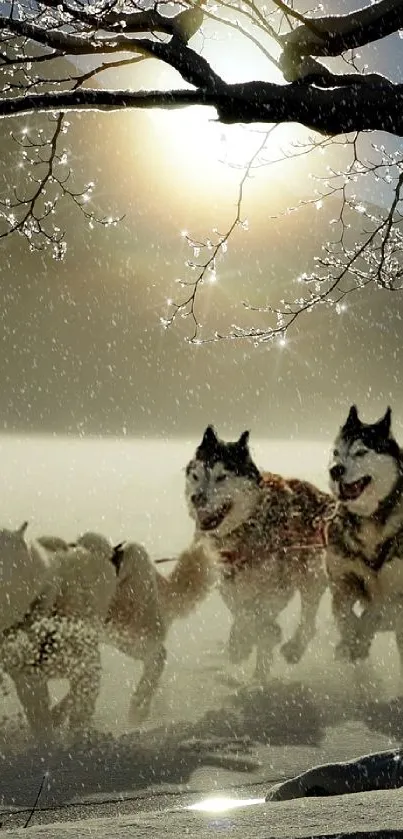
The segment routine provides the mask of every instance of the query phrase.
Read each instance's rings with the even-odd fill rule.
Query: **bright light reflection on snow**
[[[221,797],[211,797],[213,798],[208,798],[187,807],[184,809],[209,813],[223,813],[235,809],[247,806],[262,804],[265,802],[265,798],[236,799]]]

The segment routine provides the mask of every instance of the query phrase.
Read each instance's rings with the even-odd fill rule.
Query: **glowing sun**
[[[179,190],[185,183],[200,200],[211,198],[212,193],[223,192],[239,180],[241,173],[254,157],[251,169],[255,181],[265,181],[257,176],[265,167],[292,154],[293,144],[306,138],[306,131],[294,125],[247,125],[239,124],[225,125],[219,122],[215,109],[203,106],[168,110],[158,109],[149,112],[150,141],[155,150],[154,159],[162,180],[174,180]],[[232,83],[257,79],[279,83],[282,78],[278,70],[245,40],[234,38],[227,38],[224,44],[211,41],[204,55],[225,81]],[[152,68],[149,81],[152,87],[162,90],[177,89],[186,87],[174,71],[159,64]]]

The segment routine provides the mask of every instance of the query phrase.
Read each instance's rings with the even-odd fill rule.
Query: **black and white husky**
[[[235,663],[247,659],[255,646],[257,651],[256,677],[263,682],[270,674],[274,647],[283,639],[277,618],[298,590],[301,598],[301,620],[295,634],[281,649],[288,662],[298,662],[315,633],[315,617],[326,583],[323,565],[323,543],[322,539],[323,515],[331,503],[331,497],[307,482],[259,471],[250,454],[248,442],[249,432],[244,431],[236,442],[226,442],[218,438],[213,428],[209,426],[186,469],[186,495],[189,511],[196,524],[196,537],[215,558],[219,573],[219,586],[222,597],[233,618],[229,644],[230,659]]]
[[[332,595],[333,613],[341,636],[337,651],[337,657],[351,660],[367,657],[374,633],[379,629],[391,629],[395,631],[400,656],[403,663],[403,454],[391,431],[391,409],[377,422],[368,425],[360,421],[356,407],[352,405],[345,423],[337,435],[329,471],[330,487],[338,503],[337,513],[328,526],[326,565]]]

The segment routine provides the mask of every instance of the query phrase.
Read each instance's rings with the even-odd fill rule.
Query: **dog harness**
[[[262,476],[262,487],[265,491],[264,495],[251,518],[228,536],[214,539],[221,561],[222,574],[225,579],[233,579],[240,570],[258,565],[276,555],[284,555],[285,560],[289,554],[297,555],[303,552],[322,551],[326,545],[326,527],[329,516],[333,513],[334,505],[330,497],[309,483],[295,479],[289,481],[272,473],[267,473]]]

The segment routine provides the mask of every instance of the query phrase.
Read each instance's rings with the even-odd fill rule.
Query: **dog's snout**
[[[194,506],[201,506],[205,505],[207,501],[207,497],[205,492],[201,490],[197,492],[196,492],[191,495],[191,501]]]
[[[330,468],[330,476],[333,481],[339,481],[344,476],[345,472],[345,467],[341,464],[337,464]]]

